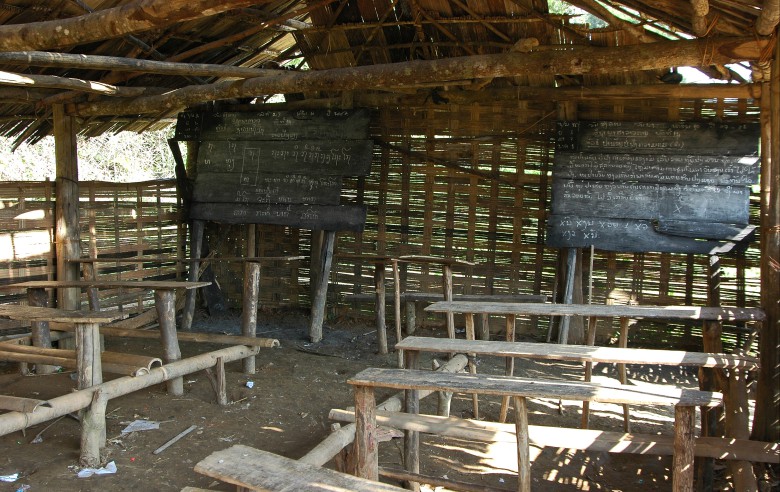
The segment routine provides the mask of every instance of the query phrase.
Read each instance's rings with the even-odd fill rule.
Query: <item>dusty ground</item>
[[[235,490],[229,486],[192,472],[193,466],[210,453],[239,443],[299,459],[329,434],[328,410],[353,405],[351,389],[344,381],[367,366],[394,366],[395,355],[376,355],[376,333],[370,324],[346,321],[327,324],[323,343],[307,343],[307,317],[296,314],[260,313],[258,336],[279,338],[282,348],[263,350],[257,360],[258,374],[249,377],[241,373],[240,361],[227,365],[229,406],[217,406],[209,381],[203,372],[185,376],[185,396],[169,397],[162,384],[109,402],[107,460],[115,461],[118,471],[113,475],[76,478],[80,424],[70,416],[0,438],[0,476],[20,472],[21,478],[13,483],[0,483],[0,491],[176,491],[188,485],[219,490]],[[532,450],[534,490],[670,490],[670,459],[549,449]],[[486,445],[458,440],[422,437],[423,473],[515,491],[516,452],[513,446]],[[0,365],[0,394],[49,398],[63,394],[75,385],[69,373],[41,376],[19,376],[14,365]],[[579,404],[565,403],[560,415],[557,402],[531,401],[531,424],[577,427],[579,423]],[[633,414],[633,431],[671,433],[672,414],[653,408],[636,408]],[[518,376],[575,377],[582,373],[577,365],[526,362],[518,366]],[[695,373],[677,368],[652,368],[631,374],[638,381],[669,381],[695,387]],[[159,343],[148,340],[108,338],[107,350],[160,355]],[[594,406],[592,428],[618,431],[621,427],[621,409],[613,405]],[[195,326],[196,330],[237,333],[239,317],[230,315],[217,318],[202,317]],[[401,468],[401,439],[395,439],[380,446],[380,465]],[[160,429],[121,435],[121,429],[136,418],[161,421]],[[151,452],[194,423],[198,429],[156,456]],[[496,421],[500,402],[481,398],[482,418]],[[471,401],[455,396],[452,415],[471,417]],[[222,347],[209,344],[182,343],[184,357]],[[480,360],[479,372],[503,373],[503,360]],[[435,412],[431,397],[423,401],[423,411]],[[391,392],[379,392],[376,400],[383,401]],[[42,443],[30,443],[38,434]]]

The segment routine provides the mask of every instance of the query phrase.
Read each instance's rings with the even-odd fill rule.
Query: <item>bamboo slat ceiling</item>
[[[606,28],[577,24],[570,14],[552,13],[547,0],[220,0],[1,0],[0,5],[0,134],[32,143],[50,132],[51,105],[65,102],[67,112],[82,116],[86,135],[125,129],[142,130],[167,124],[166,118],[197,102],[238,97],[261,101],[277,92],[291,92],[290,87],[302,87],[296,98],[341,100],[343,90],[360,89],[360,97],[396,95],[427,97],[434,91],[454,89],[475,97],[507,88],[662,84],[658,78],[677,63],[699,65],[702,72],[740,84],[750,83],[722,65],[734,61],[752,65],[754,79],[760,78],[771,55],[762,39],[774,33],[780,9],[778,0],[573,0],[569,2],[604,21]],[[662,50],[644,61],[613,63],[624,49],[643,44],[648,53]],[[707,39],[696,47],[700,56],[679,56],[670,41],[685,47],[699,38]],[[78,61],[48,54],[119,56],[113,65],[86,56]],[[135,59],[162,62],[155,67],[131,65]],[[219,70],[228,67],[248,67],[256,70]],[[436,60],[454,60],[448,66],[436,65]],[[582,53],[582,59],[572,58],[571,53]],[[625,55],[638,58],[635,50]]]

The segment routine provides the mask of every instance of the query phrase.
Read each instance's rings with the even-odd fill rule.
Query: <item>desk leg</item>
[[[200,220],[193,220],[191,223],[190,240],[190,254],[192,260],[189,265],[188,280],[193,282],[198,280],[199,276],[200,262],[200,258],[202,250],[202,243],[204,228],[204,221]],[[186,292],[185,303],[182,315],[182,331],[190,331],[191,329],[194,316],[196,299],[196,289],[188,289]]]
[[[404,433],[404,465],[407,472],[419,474],[420,470],[419,455],[419,432],[415,431],[407,430]],[[413,389],[408,389],[404,391],[405,397],[405,406],[404,411],[409,414],[419,414],[419,390]],[[419,351],[408,351],[405,353],[406,363],[407,369],[418,369],[419,361]],[[417,482],[408,482],[408,489],[415,491],[420,491],[420,484]]]
[[[160,329],[163,352],[163,359],[166,364],[182,359],[177,337],[175,317],[175,291],[172,289],[157,289],[154,294]],[[183,395],[183,378],[179,377],[167,381],[167,390],[170,395],[177,396]]]
[[[78,381],[77,386],[79,390],[88,388],[102,383],[102,370],[99,327],[98,323],[75,323],[75,330],[77,361],[77,371]]]
[[[688,492],[693,490],[694,478],[694,449],[695,407],[685,406],[676,406],[675,409],[673,471],[673,492]]]
[[[106,406],[109,401],[103,389],[98,389],[93,393],[91,403],[84,413],[82,418],[80,463],[84,466],[89,467],[98,467],[101,462],[101,449],[105,448],[106,440]]]
[[[626,348],[629,328],[629,318],[621,317],[620,322],[619,347],[622,348]],[[624,422],[623,428],[625,433],[631,433],[630,426],[629,404],[623,404]],[[627,384],[627,379],[626,364],[618,364],[617,366],[620,384]]]
[[[248,337],[256,337],[257,316],[259,292],[260,264],[255,262],[246,262],[244,270],[244,284],[242,318],[241,329],[242,327],[242,335]],[[255,374],[256,370],[255,356],[251,356],[243,359],[243,366],[244,374],[248,375]]]
[[[467,340],[475,340],[474,313],[465,313],[466,337]],[[469,360],[468,364],[469,372],[472,374],[476,374],[475,354],[466,354]],[[472,394],[474,419],[479,419],[479,403],[477,394]]]
[[[596,335],[598,318],[594,316],[591,316],[588,321],[587,336],[587,345],[591,346],[595,345],[595,341]],[[581,428],[586,429],[589,427],[589,401],[583,401],[583,407],[581,421]],[[590,382],[592,378],[592,370],[593,362],[585,362],[584,382]]]
[[[444,300],[449,302],[453,300],[452,270],[450,266],[445,264],[443,267],[443,290]],[[452,339],[455,338],[454,315],[452,312],[446,312],[446,326],[448,337]]]
[[[516,315],[510,314],[506,315],[505,338],[507,342],[514,342],[515,334],[515,327]],[[499,418],[500,423],[506,422],[508,412],[510,397],[505,395],[502,399]],[[505,364],[505,374],[512,377],[514,373],[514,357],[506,357]]]
[[[375,265],[374,277],[375,287],[375,303],[376,323],[378,342],[378,354],[388,354],[388,349],[387,335],[385,318],[386,310],[386,300],[385,296],[386,292],[385,281],[385,264],[378,261]]]
[[[723,389],[723,398],[725,418],[725,437],[735,439],[750,439],[749,418],[749,409],[747,393],[747,378],[748,372],[742,369],[730,368],[728,376],[728,382]],[[751,462],[730,460],[728,462],[733,479],[734,490],[745,491],[755,491],[759,490],[756,477]]]
[[[51,348],[51,338],[49,324],[47,321],[35,321],[31,323],[31,336],[33,346],[43,348]],[[48,296],[45,289],[31,288],[27,290],[28,306],[48,307]],[[36,374],[50,374],[54,372],[54,366],[40,364],[36,364]]]
[[[355,386],[355,415],[356,429],[354,445],[356,476],[372,480],[378,481],[378,445],[376,433],[376,406],[373,386]]]

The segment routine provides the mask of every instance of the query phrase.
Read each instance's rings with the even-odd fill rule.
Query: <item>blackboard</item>
[[[288,141],[312,139],[327,140],[364,140],[369,138],[369,112],[363,109],[358,110],[308,110],[286,111],[232,112],[198,113],[194,112],[183,112],[178,115],[175,136],[176,140],[191,140],[214,141],[226,140],[271,141]]]
[[[746,187],[705,185],[701,186],[651,183],[629,183],[614,181],[599,181],[556,179],[553,183],[552,210],[553,214],[640,219],[668,219],[747,224],[749,217],[749,191]]]
[[[248,175],[260,173],[323,174],[334,176],[364,176],[368,174],[372,158],[373,142],[369,140],[337,140],[268,141],[208,141],[201,144],[198,154],[197,165],[198,172],[216,172],[237,173]]]
[[[621,252],[651,251],[672,253],[681,252],[705,254],[719,254],[731,251],[735,244],[727,241],[705,240],[659,233],[654,226],[653,221],[615,218],[569,216],[564,215],[549,215],[548,223],[547,245],[553,247],[589,247],[593,245],[600,249]]]
[[[558,121],[555,145],[557,151],[608,153],[710,155],[733,155],[744,156],[755,155],[757,150],[756,140],[759,134],[759,125],[750,123],[736,124],[713,122],[627,122],[605,121],[580,121],[574,122]]]
[[[191,208],[190,217],[194,219],[213,221],[232,224],[255,223],[279,225],[308,229],[363,232],[366,218],[366,207],[359,205],[320,205],[298,204],[242,204],[220,203],[194,203]]]
[[[181,113],[177,121],[176,135],[178,139],[199,141],[189,214],[193,219],[232,223],[261,223],[313,229],[362,231],[366,215],[365,208],[358,205],[341,205],[341,186],[343,176],[364,176],[369,173],[373,155],[373,143],[368,137],[369,111],[300,110],[288,111]]]
[[[749,185],[758,181],[759,159],[755,156],[725,156],[654,154],[613,154],[574,152],[555,152],[555,176],[559,178],[590,180],[608,180],[628,182],[639,182],[716,185]]]
[[[635,122],[581,121],[577,122],[558,122],[553,172],[551,213],[547,226],[547,245],[557,247],[594,247],[606,250],[632,252],[647,251],[715,254],[733,250],[736,243],[744,244],[753,238],[752,228],[748,227],[750,186],[758,180],[759,160],[757,156],[759,129],[758,124],[737,124],[714,122]]]
[[[276,173],[270,173],[246,175],[227,173],[201,173],[195,183],[193,191],[193,200],[197,202],[273,203],[305,203],[327,205],[338,205],[341,198],[341,176],[322,176]]]

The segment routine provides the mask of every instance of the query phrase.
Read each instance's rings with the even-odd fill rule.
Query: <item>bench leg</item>
[[[531,486],[530,451],[528,426],[527,405],[527,401],[525,397],[513,397],[514,401],[516,417],[515,419],[516,427],[518,462],[518,492],[531,492]]]
[[[378,481],[378,445],[376,433],[376,407],[373,387],[365,386],[355,386],[355,415],[356,431],[354,444],[355,464],[355,472],[356,476],[372,480]]]
[[[506,341],[510,342],[514,342],[515,332],[515,322],[516,316],[512,314],[506,315],[505,336]],[[503,396],[499,417],[499,422],[504,423],[507,417],[509,405],[509,396]],[[512,377],[514,373],[514,357],[507,357],[505,363],[505,374]]]
[[[257,317],[257,313],[259,297],[260,264],[255,262],[246,262],[244,269],[243,302],[241,325],[242,335],[248,337],[256,337]],[[255,356],[250,356],[243,360],[243,370],[244,374],[249,375],[255,374],[256,370]]]
[[[32,346],[44,348],[51,348],[51,337],[49,323],[48,321],[32,321],[31,326]],[[49,307],[48,296],[45,289],[31,288],[27,290],[28,305],[32,306]],[[38,375],[55,373],[55,366],[40,364],[35,364],[35,370]],[[24,369],[19,372],[25,373]]]
[[[392,266],[394,285],[394,319],[395,325],[396,343],[399,343],[403,337],[402,333],[401,312],[400,280],[398,260],[392,260]],[[398,366],[400,368],[404,368],[403,351],[397,350],[396,349]]]
[[[587,336],[587,345],[591,346],[595,345],[598,317],[593,316],[588,319]],[[583,401],[581,424],[581,428],[588,429],[589,425],[589,401]],[[590,382],[592,378],[592,370],[593,362],[585,362],[584,382]]]
[[[627,341],[629,326],[629,319],[621,316],[620,322],[619,348],[627,348]],[[631,433],[630,426],[629,404],[623,404],[624,422],[623,428],[625,433]],[[627,379],[626,364],[617,364],[619,378],[620,384],[627,384]]]
[[[165,363],[174,362],[181,359],[181,354],[176,331],[175,312],[175,291],[172,289],[157,289],[154,294],[155,298],[155,304],[157,311],[163,351],[163,359]],[[166,384],[168,393],[173,396],[180,396],[184,394],[183,385],[183,378],[180,377],[168,380]]]
[[[75,328],[76,336],[77,370],[78,381],[77,385],[78,389],[83,389],[103,383],[102,382],[102,361],[101,361],[99,325],[96,323],[76,323]]]
[[[688,492],[693,490],[694,478],[694,446],[695,438],[694,434],[695,424],[695,407],[685,406],[676,406],[675,409],[673,471],[673,492]]]
[[[466,335],[466,340],[475,340],[474,313],[465,313]],[[477,393],[472,395],[473,405],[473,418],[479,420],[479,402]],[[469,359],[468,366],[470,374],[476,374],[476,365],[474,361],[475,354],[468,354]]]
[[[404,433],[404,464],[406,471],[415,474],[419,474],[420,470],[419,453],[419,432],[407,430]],[[404,411],[409,414],[419,414],[419,391],[415,389],[408,389],[404,391],[405,397],[405,407]],[[409,369],[417,369],[419,364],[419,351],[408,351],[405,355],[406,361],[406,367]],[[420,491],[420,484],[417,482],[408,482],[408,488],[416,492]]]
[[[223,357],[217,357],[214,368],[209,368],[205,369],[206,374],[215,392],[216,400],[219,405],[224,406],[228,404],[228,401],[226,391],[226,382],[224,362]]]

